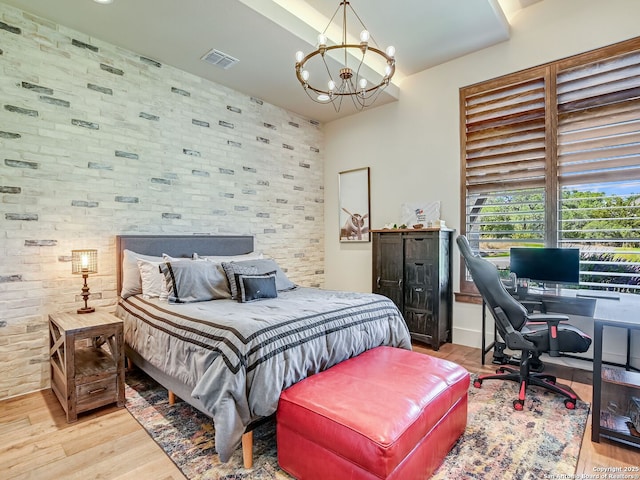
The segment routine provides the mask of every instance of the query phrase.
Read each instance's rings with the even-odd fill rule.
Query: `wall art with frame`
[[[340,242],[370,242],[370,171],[369,167],[362,168],[345,171],[339,173],[339,219],[340,230],[339,237]]]

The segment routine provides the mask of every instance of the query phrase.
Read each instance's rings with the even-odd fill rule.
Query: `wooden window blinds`
[[[519,245],[576,246],[581,247],[581,283],[591,287],[624,286],[629,291],[635,291],[634,282],[640,282],[640,249],[640,60],[640,37],[631,40],[460,89],[461,135],[461,179],[462,231],[469,239],[474,249],[495,262],[499,268],[508,268],[508,248]],[[462,267],[461,291],[469,293],[475,290]]]

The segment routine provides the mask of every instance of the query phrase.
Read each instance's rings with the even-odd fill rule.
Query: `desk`
[[[529,289],[526,293],[522,294],[519,292],[513,296],[520,301],[540,302],[542,305],[542,313],[550,312],[568,315],[578,315],[588,317],[593,317],[596,309],[597,303],[597,298],[577,296],[577,291],[569,289],[553,290],[549,290]],[[620,300],[611,300],[604,300],[618,303]]]
[[[530,289],[525,295],[513,295],[518,300],[537,301],[542,303],[542,311],[579,316],[574,318],[572,323],[589,335],[593,324],[591,319],[613,320],[637,318],[636,322],[640,323],[640,295],[630,294],[620,294],[619,299],[585,297],[577,296],[577,290],[564,289],[557,292],[541,291],[534,289]],[[482,309],[481,354],[481,363],[485,365],[485,355],[494,348],[496,341],[488,343],[486,339],[486,313],[485,304],[483,299]],[[611,365],[622,366],[627,369],[637,369],[631,365],[631,329],[626,330],[626,358],[624,362],[617,360],[602,362]],[[591,361],[588,356],[576,356],[568,354],[563,354],[564,357],[575,358]],[[494,326],[494,340],[498,337]],[[614,340],[623,344],[624,339]],[[618,352],[623,353],[621,346]]]
[[[619,405],[619,411],[609,411],[608,404],[606,410],[602,409],[602,401],[605,394],[612,399],[617,390],[622,393],[622,399],[628,403],[631,395],[640,397],[640,374],[629,370],[636,369],[630,365],[631,344],[630,335],[631,330],[640,330],[640,314],[636,302],[625,302],[614,307],[606,302],[598,302],[594,318],[594,364],[592,414],[592,442],[599,442],[601,436],[626,443],[640,446],[640,436],[636,436],[631,433],[630,420],[625,414],[626,405]],[[626,369],[603,368],[602,353],[602,344],[604,327],[627,329]],[[604,393],[603,386],[607,389]]]
[[[587,297],[580,297],[576,296],[576,290],[565,289],[557,291],[549,291],[534,289],[530,289],[523,293],[520,290],[518,293],[510,292],[519,302],[540,302],[542,313],[550,312],[568,315],[578,315],[586,317],[593,317],[595,312],[597,303],[595,298]],[[488,344],[486,340],[486,304],[483,298],[482,309],[482,320],[481,359],[482,365],[485,365],[485,355],[494,348],[496,344],[497,332],[494,325],[494,341]],[[603,300],[606,302],[610,301],[618,303],[620,300]]]
[[[632,330],[640,331],[640,295],[628,294],[621,294],[619,300],[600,298],[595,302],[592,316],[594,333],[593,346],[593,387],[592,410],[592,442],[599,442],[602,437],[640,447],[640,434],[636,435],[631,428],[627,410],[631,397],[640,397],[640,374],[637,367],[631,364],[632,342]],[[626,333],[625,363],[621,364],[603,361],[603,340],[605,327],[609,329],[623,329]],[[566,290],[566,295],[553,296],[547,307],[555,312],[562,305],[563,299],[578,300],[574,293]],[[482,345],[483,352],[482,363],[486,353],[493,347],[493,343],[486,348],[485,334],[486,320],[485,305],[483,302]],[[544,303],[546,295],[542,294],[538,299]],[[578,299],[595,301],[595,299],[581,297]],[[612,368],[603,364],[613,365],[618,368]]]

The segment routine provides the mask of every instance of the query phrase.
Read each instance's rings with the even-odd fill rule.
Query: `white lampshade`
[[[394,46],[388,46],[386,50],[386,54],[390,57],[393,58],[395,55],[396,50]]]
[[[370,37],[370,33],[365,29],[366,30],[362,30],[360,34],[360,40],[365,43],[369,41]]]
[[[295,55],[296,60],[298,63],[301,62],[304,57],[304,53],[301,51],[297,51]]]

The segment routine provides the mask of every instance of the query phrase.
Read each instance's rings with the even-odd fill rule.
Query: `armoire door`
[[[390,298],[394,302],[401,312],[403,311],[403,248],[402,235],[399,233],[381,233],[373,235],[373,284],[372,291]]]
[[[438,296],[437,292],[438,280],[438,237],[429,233],[408,235],[404,239],[404,276],[405,280],[404,303],[405,320],[412,335],[421,341],[430,341],[438,322],[437,307]]]

